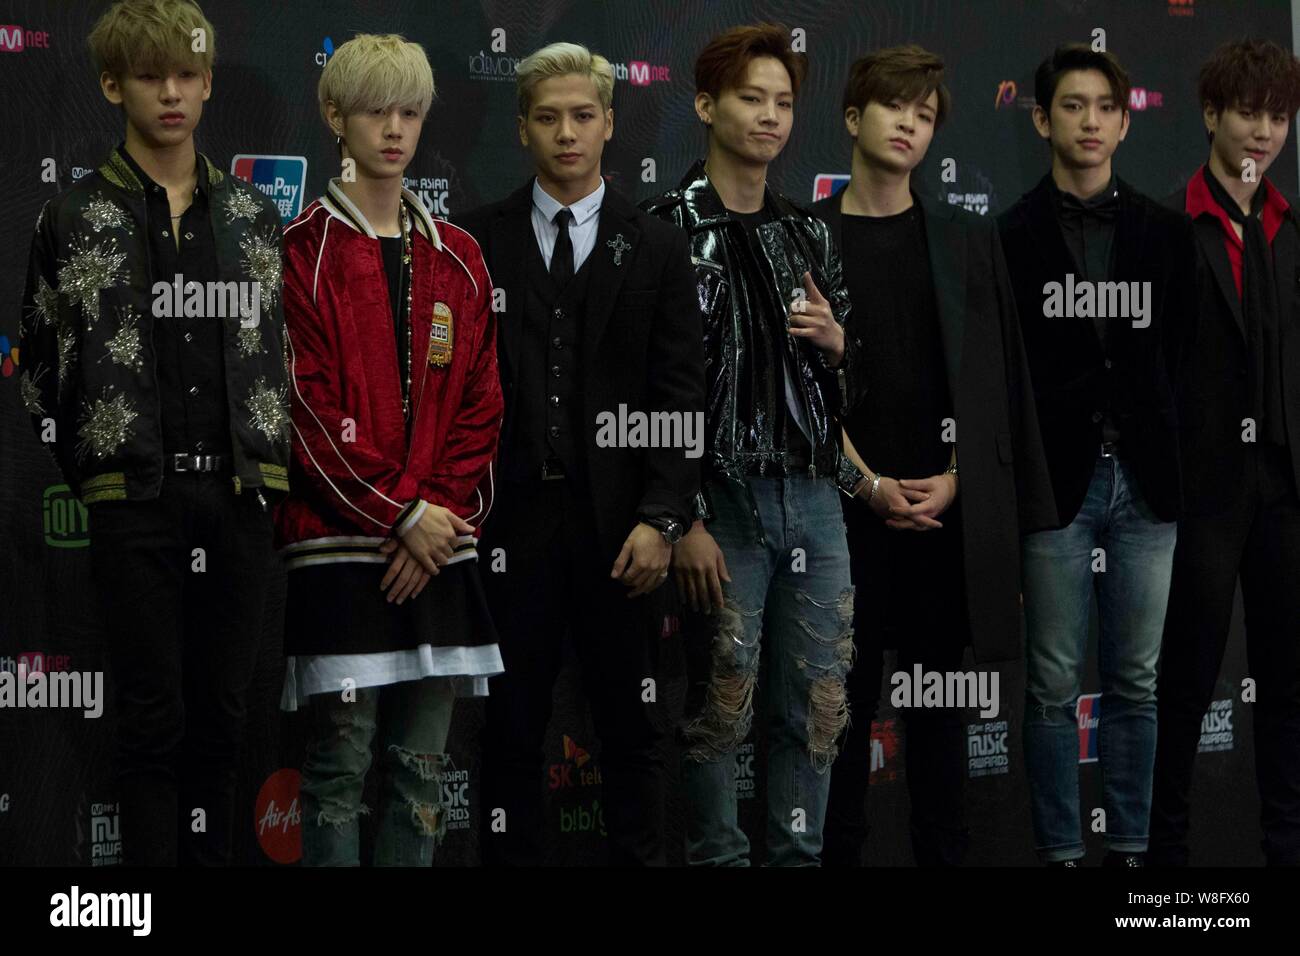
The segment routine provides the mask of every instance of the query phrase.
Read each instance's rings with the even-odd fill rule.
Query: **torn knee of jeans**
[[[424,782],[440,780],[446,756],[442,753],[426,754],[417,753],[397,745],[390,745],[389,750],[394,753],[403,766],[414,773]]]
[[[759,638],[757,632],[751,644],[745,642],[744,612],[729,603],[718,612],[718,623],[712,650],[712,670],[701,713],[685,725],[684,734],[689,744],[688,757],[701,762],[720,759],[735,748],[748,735],[752,721],[752,705],[758,667],[757,645]],[[737,648],[755,649],[746,662],[737,660]]]
[[[419,836],[433,838],[436,844],[440,842],[445,835],[447,822],[445,817],[444,808],[440,802],[429,803],[409,798],[405,802],[411,811],[411,821]]]
[[[828,674],[813,680],[810,686],[807,728],[808,734],[808,750],[815,772],[820,774],[828,770],[838,753],[838,739],[850,720],[845,680],[843,674]]]
[[[360,804],[355,808],[338,811],[322,810],[317,814],[316,823],[317,827],[331,826],[341,831],[344,826],[354,821],[361,815],[367,815],[371,812],[365,804]]]

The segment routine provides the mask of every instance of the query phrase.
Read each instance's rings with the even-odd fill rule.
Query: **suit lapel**
[[[1147,227],[1147,217],[1145,208],[1138,200],[1138,196],[1119,180],[1120,205],[1115,227],[1114,274],[1115,281],[1130,282],[1140,282],[1151,273],[1147,266],[1148,254],[1143,242]],[[1132,341],[1130,337],[1133,327],[1131,319],[1111,317],[1109,331],[1113,342],[1125,343]],[[1149,302],[1148,306],[1154,309],[1154,302]]]
[[[1044,265],[1044,273],[1052,281],[1065,282],[1066,274],[1076,274],[1076,281],[1081,281],[1083,276],[1065,241],[1055,208],[1049,172],[1030,193],[1027,222],[1033,248],[1037,250]],[[1080,319],[1087,327],[1085,334],[1099,356],[1103,351],[1103,347],[1092,319]]]
[[[512,195],[490,225],[489,241],[494,285],[505,292],[506,306],[497,331],[503,342],[507,366],[505,373],[512,381],[518,367],[518,353],[523,332],[522,325],[526,294],[526,266],[528,259],[528,243],[536,243],[531,222],[531,196],[532,184],[531,179],[524,187]]]
[[[589,255],[591,268],[585,313],[584,347],[587,355],[593,355],[607,326],[619,292],[633,260],[640,237],[640,231],[634,224],[635,208],[607,186],[600,213],[595,245]]]
[[[1238,294],[1226,248],[1222,228],[1218,220],[1211,216],[1206,215],[1198,218],[1195,230],[1196,237],[1201,246],[1222,295],[1229,307],[1236,325],[1244,340],[1246,336],[1240,298]]]
[[[959,387],[965,323],[967,258],[965,231],[952,217],[952,208],[928,196],[921,196],[921,205],[925,220],[926,240],[935,292],[950,389],[955,396]]]

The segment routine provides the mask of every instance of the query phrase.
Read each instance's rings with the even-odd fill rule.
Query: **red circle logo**
[[[299,796],[300,776],[298,769],[285,768],[272,773],[260,788],[255,804],[254,823],[260,848],[275,863],[286,864],[297,862],[301,857],[301,813]]]

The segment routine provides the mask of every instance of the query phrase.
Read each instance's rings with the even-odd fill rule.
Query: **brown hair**
[[[1131,87],[1130,76],[1111,52],[1092,49],[1087,43],[1072,43],[1057,47],[1053,54],[1042,62],[1035,73],[1035,96],[1037,105],[1050,115],[1053,98],[1061,77],[1068,71],[1097,70],[1106,77],[1114,98],[1123,111],[1128,112]]]
[[[908,44],[878,50],[860,58],[852,64],[844,92],[842,109],[846,111],[851,107],[862,109],[871,101],[887,104],[896,99],[908,102],[927,99],[933,91],[938,93],[938,105],[935,118],[935,128],[941,125],[951,108],[951,96],[944,82],[944,62],[942,57],[915,44]]]
[[[1284,112],[1291,116],[1300,108],[1300,63],[1295,56],[1272,41],[1259,39],[1243,39],[1226,43],[1218,47],[1201,69],[1198,78],[1198,97],[1202,105],[1209,103],[1218,112],[1235,107]]]
[[[189,67],[200,73],[211,70],[215,52],[214,29],[197,4],[189,0],[120,0],[100,17],[87,39],[98,70],[118,78],[142,70],[162,72],[175,68]],[[196,51],[196,31],[202,31],[204,51]]]
[[[706,93],[715,97],[740,82],[751,60],[766,56],[774,57],[784,65],[790,77],[792,91],[796,96],[807,70],[807,56],[790,50],[789,30],[780,25],[765,22],[759,24],[734,27],[712,38],[698,56],[694,68],[697,93]]]

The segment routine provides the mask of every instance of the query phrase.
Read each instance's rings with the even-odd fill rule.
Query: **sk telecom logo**
[[[1077,704],[1076,713],[1078,725],[1079,743],[1079,763],[1090,763],[1098,761],[1098,730],[1101,705],[1101,694],[1080,695]]]
[[[815,178],[813,201],[818,201],[838,193],[849,183],[851,177],[847,174],[818,174]]]
[[[239,154],[233,158],[231,168],[232,174],[256,187],[274,202],[284,222],[289,222],[301,212],[308,160],[302,156]]]
[[[0,25],[0,52],[22,53],[27,47],[46,49],[50,48],[49,39],[50,35],[48,31],[27,30],[17,25]]]
[[[589,753],[584,749],[579,747],[567,734],[563,736],[563,754],[565,759],[571,761],[578,767],[584,766],[590,759]]]

